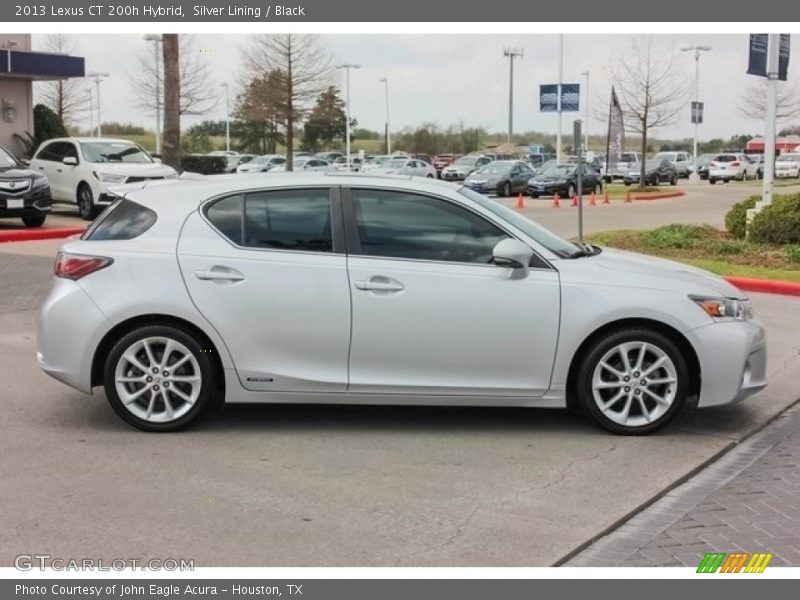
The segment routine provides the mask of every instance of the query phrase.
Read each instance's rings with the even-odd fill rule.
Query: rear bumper
[[[696,352],[699,360],[702,377],[700,397],[698,403],[699,407],[718,406],[737,402],[765,388],[767,384],[767,357],[766,340],[764,328],[758,320],[744,322],[714,323],[689,331],[686,335]]]

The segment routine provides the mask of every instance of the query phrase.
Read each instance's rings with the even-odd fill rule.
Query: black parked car
[[[9,152],[0,145],[0,218],[21,218],[25,225],[29,227],[38,227],[44,224],[47,213],[51,210],[52,200],[49,183],[44,176],[25,167]]]
[[[464,185],[469,188],[480,193],[495,193],[499,196],[508,196],[525,191],[527,182],[533,175],[533,171],[526,162],[515,160],[497,160],[486,165],[466,177]]]
[[[536,198],[545,195],[553,195],[557,193],[562,197],[573,199],[577,192],[577,181],[578,169],[582,168],[582,192],[587,194],[602,191],[602,181],[599,174],[585,164],[580,167],[574,163],[567,163],[549,166],[528,181],[527,192],[531,197]]]
[[[678,172],[672,162],[666,159],[662,159],[654,160],[652,159],[645,162],[645,185],[657,185],[662,182],[667,182],[671,185],[677,185],[678,181]],[[624,184],[628,186],[639,183],[640,175],[639,168],[629,172],[624,176]]]

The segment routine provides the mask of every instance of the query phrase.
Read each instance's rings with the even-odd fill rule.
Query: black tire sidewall
[[[30,214],[22,217],[22,221],[26,227],[41,227],[45,223],[46,219],[46,214]]]
[[[194,336],[181,329],[171,325],[148,325],[136,329],[126,334],[115,343],[109,353],[103,368],[103,377],[106,396],[112,408],[127,423],[141,430],[151,432],[167,432],[181,429],[199,417],[213,401],[218,385],[218,374],[208,351]],[[171,338],[187,347],[192,352],[200,368],[202,380],[202,388],[195,404],[185,415],[168,423],[151,423],[134,415],[124,407],[115,389],[115,372],[117,363],[124,352],[135,342],[146,337],[162,337]]]
[[[576,379],[576,390],[581,405],[585,413],[596,423],[612,433],[623,435],[644,435],[655,432],[665,426],[681,409],[685,402],[688,388],[688,369],[686,361],[676,344],[667,336],[654,330],[643,328],[626,328],[608,334],[595,341],[583,357]],[[674,400],[667,412],[655,421],[640,427],[630,427],[617,424],[606,417],[595,403],[592,390],[592,379],[595,367],[604,354],[613,347],[622,342],[644,341],[657,346],[667,354],[673,362],[677,373],[678,385]]]
[[[91,220],[94,218],[95,208],[93,195],[90,185],[83,183],[79,185],[77,192],[78,207],[81,217],[85,220]],[[84,204],[82,201],[84,190],[88,191],[89,203],[88,207],[84,208]]]

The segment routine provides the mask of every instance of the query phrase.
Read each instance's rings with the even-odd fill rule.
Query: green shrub
[[[226,173],[227,168],[227,159],[223,156],[219,156],[197,155],[189,154],[181,156],[181,171],[185,171],[207,175]]]
[[[736,238],[744,239],[746,235],[746,210],[754,208],[756,202],[760,200],[760,196],[752,196],[732,206],[727,213],[725,217],[725,225],[729,234]]]
[[[774,197],[772,203],[755,216],[750,229],[750,239],[755,242],[778,244],[793,244],[800,243],[800,193],[790,195],[779,195]]]
[[[800,263],[800,244],[790,244],[785,247],[785,252],[787,259],[791,262],[796,263]]]
[[[745,240],[735,239],[721,239],[712,243],[709,249],[713,253],[721,255],[736,255],[744,253],[748,250],[748,244]]]
[[[686,249],[695,247],[703,236],[703,228],[695,225],[674,224],[670,224],[652,230],[645,233],[644,238],[645,244],[651,247],[658,248],[667,248]]]

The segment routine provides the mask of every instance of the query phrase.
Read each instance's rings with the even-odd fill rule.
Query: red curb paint
[[[633,196],[634,199],[640,201],[654,200],[670,198],[684,196],[686,192],[680,191],[676,191],[674,192],[668,192],[652,194],[644,195],[639,195]]]
[[[0,243],[7,242],[15,242],[41,240],[65,238],[74,235],[83,233],[85,229],[81,227],[70,227],[66,228],[47,228],[27,229],[5,230],[0,229]]]
[[[777,280],[768,280],[743,277],[726,276],[724,279],[742,290],[766,293],[785,295],[800,296],[800,282],[796,282]]]

